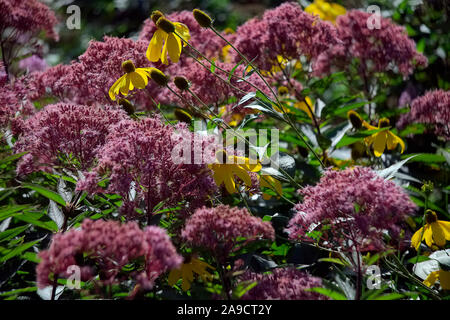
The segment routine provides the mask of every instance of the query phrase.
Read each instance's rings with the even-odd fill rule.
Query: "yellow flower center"
[[[167,33],[173,33],[175,30],[175,25],[169,20],[163,16],[159,18],[156,23],[157,27]]]
[[[127,60],[122,63],[122,68],[126,73],[130,73],[135,71],[135,67],[132,61],[131,60]]]

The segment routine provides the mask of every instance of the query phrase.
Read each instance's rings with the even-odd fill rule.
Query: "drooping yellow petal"
[[[130,81],[131,81],[129,75],[130,74],[127,74],[125,80],[125,84],[122,85],[119,90],[120,90],[120,92],[123,96],[127,96],[130,89],[130,85],[132,85]]]
[[[136,73],[138,73],[140,77],[144,80],[144,85],[145,83],[144,87],[147,86],[148,82],[148,78],[150,77],[149,73],[147,73],[147,71],[142,68],[137,68],[136,71]]]
[[[445,245],[446,241],[444,232],[438,222],[433,222],[429,225],[431,225],[431,229],[433,240],[433,241],[437,246],[442,247]]]
[[[312,119],[313,119],[313,116],[314,110],[312,109],[313,107],[311,99],[308,97],[305,98],[307,104],[303,101],[298,102],[294,104],[294,107],[303,111]]]
[[[247,171],[243,168],[238,165],[233,165],[233,173],[243,181],[247,186],[247,187],[251,187],[252,186],[252,182],[250,177]]]
[[[162,63],[167,65],[169,64],[167,56],[168,52],[168,35],[169,34],[165,33],[164,43],[161,55],[161,61]]]
[[[161,51],[163,46],[164,40],[166,34],[163,30],[158,29],[154,34],[150,42],[146,52],[146,55],[149,61],[153,62],[157,62],[160,59],[161,55]]]
[[[443,221],[439,220],[438,222],[442,229],[444,233],[444,235],[446,240],[450,240],[450,222],[446,221]]]
[[[404,144],[403,140],[391,132],[389,131],[387,131],[387,146],[388,150],[394,150],[399,143],[401,147],[401,153],[403,153],[405,148],[405,144]]]
[[[434,285],[437,280],[439,279],[439,275],[440,271],[433,271],[435,272],[431,272],[428,276],[423,282],[426,286],[430,287]]]
[[[433,235],[432,231],[431,226],[427,224],[424,228],[424,237],[423,237],[428,247],[432,247],[433,243]]]
[[[174,23],[177,34],[181,36],[186,42],[190,40],[190,35],[188,27],[182,23],[177,22],[175,23]],[[184,41],[183,43],[183,47],[187,45]]]
[[[374,153],[376,157],[380,157],[383,153],[385,149],[387,137],[387,135],[385,131],[381,131],[381,132],[375,134],[375,139],[373,145]]]
[[[169,56],[171,60],[173,63],[177,63],[179,60],[181,52],[181,40],[173,34],[169,34],[167,38],[167,44]]]
[[[236,192],[235,183],[232,175],[231,174],[224,176],[224,182],[226,189],[229,194],[232,194]]]
[[[126,74],[125,74],[117,80],[116,81],[111,87],[109,90],[109,96],[111,99],[111,100],[115,101],[116,97],[115,97],[119,92],[121,86],[125,84],[126,78]]]
[[[141,89],[145,88],[146,85],[148,80],[146,76],[143,77],[142,75],[135,71],[135,72],[130,73],[129,76],[133,85],[137,88]]]
[[[254,159],[252,159],[244,157],[237,157],[236,155],[235,159],[235,163],[239,164],[241,167],[248,171],[255,172],[259,172],[262,168],[262,166],[260,162]]]
[[[169,274],[168,279],[168,283],[171,287],[172,286],[181,278],[182,273],[181,268],[177,269],[172,269]]]
[[[423,227],[414,233],[414,234],[411,239],[411,246],[415,248],[417,252],[418,248],[419,250],[420,244],[423,238],[423,233],[422,235],[423,229]]]

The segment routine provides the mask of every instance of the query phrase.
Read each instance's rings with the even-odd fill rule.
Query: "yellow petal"
[[[167,43],[169,56],[171,60],[174,63],[178,63],[181,52],[181,40],[173,34],[169,34],[167,39]]]
[[[376,157],[380,157],[383,153],[385,149],[387,137],[385,130],[381,132],[375,134],[375,139],[373,145],[374,153]]]
[[[126,75],[124,75],[118,79],[111,87],[109,90],[109,96],[111,99],[111,100],[115,101],[115,95],[117,95],[119,91],[121,86],[123,85],[125,81]]]
[[[369,130],[376,130],[380,128],[376,127],[375,127],[371,125],[367,122],[364,120],[363,119],[362,125]]]
[[[439,276],[439,271],[433,271],[435,272],[431,272],[428,276],[423,282],[426,286],[430,287],[438,280]]]
[[[175,24],[175,28],[178,35],[179,34],[186,42],[190,40],[190,35],[188,27],[181,23],[177,22],[173,24]],[[183,42],[183,47],[187,45],[185,44],[187,43]]]
[[[137,70],[136,68],[136,73],[138,73],[142,78],[144,81],[146,87],[148,83],[148,79],[150,76],[148,72],[147,74],[147,71],[142,68],[138,68]]]
[[[253,186],[252,185],[252,182],[250,177],[247,171],[243,168],[238,165],[233,165],[233,173],[237,176],[249,187]]]
[[[450,222],[446,221],[441,221],[439,220],[438,222],[442,229],[444,233],[445,237],[446,240],[450,240]]]
[[[180,279],[181,275],[181,268],[179,269],[173,269],[169,274],[168,279],[168,283],[171,287],[172,286]]]
[[[417,251],[423,238],[422,231],[423,233],[423,227],[414,233],[414,234],[411,239],[411,246],[415,248],[416,250]],[[422,235],[422,240],[421,238]]]
[[[164,40],[164,44],[161,55],[161,62],[164,64],[168,65],[169,63],[167,58],[168,48],[168,44],[167,46],[168,40],[168,35],[167,33]]]
[[[144,77],[137,72],[136,71],[131,73],[130,72],[129,76],[133,85],[137,88],[141,89],[145,88],[146,85],[148,80],[147,77],[144,76]]]
[[[132,86],[129,75],[127,74],[125,82],[125,84],[120,87],[120,93],[124,96],[128,95],[129,89],[130,91],[130,86]]]
[[[439,276],[440,284],[443,290],[450,290],[450,272],[448,271],[440,270]]]
[[[442,247],[444,246],[446,242],[445,235],[443,230],[438,222],[432,222],[431,225],[432,235],[434,242],[437,246]]]
[[[431,247],[433,244],[433,235],[432,230],[430,225],[425,225],[424,234],[424,238],[426,243],[428,247]]]
[[[166,35],[164,31],[158,29],[154,34],[150,42],[146,52],[146,55],[149,61],[153,62],[157,62],[160,58],[161,56],[161,52],[164,40],[164,36]]]
[[[229,194],[232,194],[236,192],[235,183],[232,175],[231,174],[224,176],[224,182],[226,189]]]
[[[392,150],[396,148],[397,144],[400,144],[401,148],[401,153],[403,153],[405,148],[405,145],[402,139],[397,136],[391,132],[389,131],[387,131],[387,146],[388,150]]]

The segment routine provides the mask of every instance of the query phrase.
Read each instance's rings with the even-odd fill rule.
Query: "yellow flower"
[[[193,257],[186,261],[182,264],[179,269],[174,269],[169,273],[168,280],[168,285],[173,286],[181,277],[182,281],[182,290],[185,291],[189,290],[194,279],[194,273],[198,274],[204,282],[210,282],[214,276],[205,269],[209,268],[213,270],[216,269],[207,263],[196,258]]]
[[[260,187],[266,187],[274,190],[277,194],[278,199],[281,194],[282,196],[282,187],[280,181],[268,175],[261,175],[260,182]],[[264,200],[268,200],[272,198],[272,195],[263,192],[263,198]]]
[[[445,221],[437,220],[437,216],[435,212],[431,210],[427,210],[425,217],[427,223],[415,233],[411,239],[411,246],[418,250],[419,247],[422,240],[426,240],[425,241],[428,247],[432,247],[434,244],[441,247],[445,246],[446,240],[450,240],[450,222]]]
[[[322,20],[330,21],[334,24],[336,20],[337,16],[342,15],[346,13],[346,9],[342,6],[336,3],[329,3],[323,0],[314,0],[314,2],[305,8],[305,12],[312,14],[318,15]]]
[[[402,139],[397,136],[388,130],[383,130],[372,135],[364,139],[366,143],[369,146],[373,145],[374,153],[376,157],[380,157],[383,153],[387,145],[387,150],[392,150],[396,148],[399,143],[401,147],[401,153],[404,153],[405,145]],[[363,120],[363,126],[370,130],[374,130],[387,127],[389,126],[389,121],[386,117],[379,120],[378,127],[371,126],[370,124]]]
[[[294,103],[293,107],[300,110],[304,111],[312,120],[313,118],[313,113],[314,113],[312,101],[309,97],[305,97],[306,102],[309,104],[307,105],[304,101],[301,101]],[[279,112],[282,112],[280,108],[277,105],[273,104],[275,110]],[[285,113],[292,113],[292,111],[287,108],[283,108]],[[310,108],[308,108],[308,105],[309,105]]]
[[[113,84],[109,90],[109,97],[114,101],[116,100],[116,96],[120,92],[123,96],[127,96],[129,92],[135,88],[141,89],[145,88],[148,83],[148,78],[150,77],[150,73],[153,68],[136,68],[131,60],[128,60],[122,63],[122,68],[126,73],[122,76]]]
[[[186,43],[182,41],[179,37],[172,32],[166,32],[171,30],[170,28],[165,30],[161,29],[160,21],[169,22],[174,26],[174,31],[186,41],[190,40],[190,35],[189,30],[186,25],[176,22],[171,22],[165,18],[163,17],[158,19],[158,28],[154,34],[151,40],[147,49],[146,54],[147,58],[152,62],[157,62],[160,58],[162,63],[168,65],[169,63],[167,57],[168,54],[172,62],[177,63],[179,59],[182,49],[182,47],[186,46]]]
[[[239,178],[244,182],[247,187],[251,187],[252,183],[251,178],[248,172],[256,172],[260,171],[262,167],[258,161],[256,164],[251,164],[249,158],[236,156],[229,156],[225,151],[221,150],[216,153],[216,163],[209,164],[209,168],[213,171],[213,177],[217,186],[224,184],[226,188],[227,192],[231,194],[236,192],[236,185],[234,179],[236,175]]]
[[[439,280],[440,281],[440,285],[443,290],[450,290],[450,271],[440,270],[432,272],[428,275],[428,277],[422,282],[429,287],[430,287],[435,284],[435,282]]]

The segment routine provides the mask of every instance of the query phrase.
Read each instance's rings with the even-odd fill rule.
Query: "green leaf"
[[[23,188],[27,188],[35,191],[47,198],[54,201],[63,206],[66,206],[66,203],[62,197],[57,193],[53,191],[47,189],[41,186],[32,184],[26,184],[22,185]]]
[[[0,233],[0,242],[9,240],[15,237],[20,234],[26,230],[30,227],[29,225],[25,225],[23,226],[22,226],[6,230]]]
[[[214,62],[212,60],[211,63],[211,68],[210,69],[211,73],[214,73],[216,69],[216,66]]]
[[[417,153],[413,154],[405,154],[400,158],[405,159],[412,156],[416,156],[414,158],[410,160],[410,162],[414,162],[433,163],[439,163],[446,162],[446,160],[444,156],[435,154],[427,153]]]
[[[20,153],[11,155],[11,156],[6,157],[0,160],[0,165],[6,164],[20,158],[27,153],[29,152],[27,151]]]
[[[327,262],[339,264],[344,266],[349,265],[344,261],[340,259],[334,258],[322,258],[317,261],[323,262]]]
[[[28,242],[18,246],[12,250],[9,250],[7,254],[1,257],[0,258],[0,262],[4,262],[20,254],[30,248],[34,245],[41,241],[43,239],[41,239],[30,242]]]
[[[244,61],[242,60],[234,66],[230,72],[228,78],[228,82],[230,82],[232,77],[234,74],[239,65],[241,65]]]
[[[374,300],[396,300],[400,299],[404,297],[404,295],[399,293],[389,293],[391,294],[387,294],[376,297]]]
[[[18,205],[14,206],[9,206],[0,208],[0,221],[1,221],[8,218],[12,216],[18,212],[30,208],[28,205]]]
[[[314,287],[316,288],[305,289],[305,291],[309,291],[316,292],[331,298],[334,300],[347,300],[347,298],[342,294],[333,290],[325,288],[319,287]]]
[[[41,215],[37,217],[30,212],[25,212],[25,213],[17,215],[15,215],[15,218],[25,222],[33,224],[33,225],[53,232],[57,232],[58,231],[58,227],[54,221],[50,220],[46,221],[42,221],[40,217],[46,217],[48,216]]]

